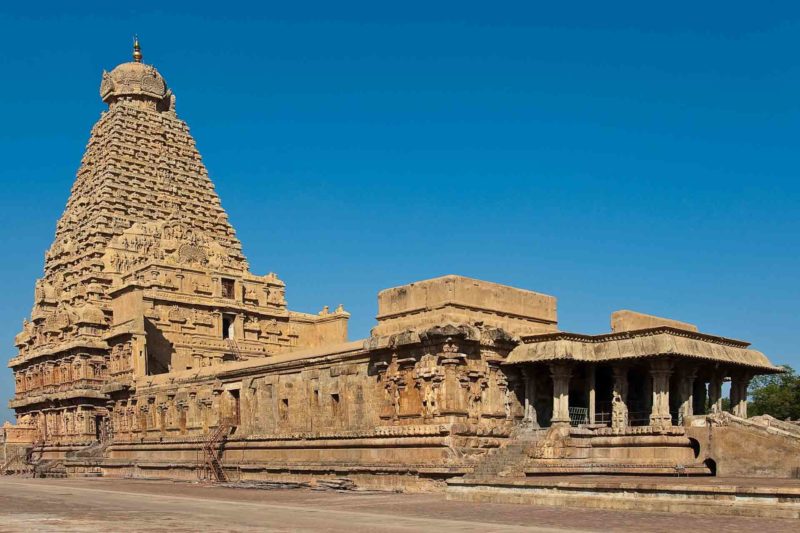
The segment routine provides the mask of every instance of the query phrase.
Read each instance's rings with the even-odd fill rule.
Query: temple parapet
[[[611,318],[611,332],[621,332],[652,328],[662,326],[670,327],[689,331],[698,332],[697,326],[684,322],[628,310],[620,310],[612,313]]]
[[[553,332],[557,330],[556,298],[531,291],[455,275],[441,277],[417,282],[381,291],[378,296],[378,324],[372,331],[372,336],[382,336],[448,324],[479,324],[502,329],[513,335]]]

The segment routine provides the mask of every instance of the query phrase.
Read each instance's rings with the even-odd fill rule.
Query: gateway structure
[[[783,459],[743,459],[734,452],[722,453],[708,423],[746,422],[746,384],[756,374],[780,371],[745,342],[700,333],[693,325],[627,311],[613,314],[611,334],[589,336],[559,331],[554,297],[459,276],[448,276],[381,291],[377,323],[368,339],[347,342],[347,313],[341,306],[312,315],[288,310],[284,284],[275,274],[253,275],[185,123],[176,116],[174,97],[157,69],[144,63],[137,42],[132,61],[103,74],[99,95],[109,106],[94,127],[70,197],[45,260],[44,275],[36,284],[33,310],[16,339],[18,353],[9,363],[17,383],[11,404],[18,424],[6,428],[6,440],[20,445],[23,452],[6,457],[4,471],[30,464],[41,472],[227,479],[311,479],[343,475],[369,485],[437,487],[446,479],[533,475],[540,472],[714,473],[753,471],[782,474],[790,467]],[[722,384],[730,378],[732,415],[722,415]]]

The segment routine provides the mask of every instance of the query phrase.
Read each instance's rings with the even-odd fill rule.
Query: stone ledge
[[[657,481],[645,480],[618,481],[614,479],[590,479],[583,478],[566,481],[560,478],[542,478],[508,479],[496,478],[477,481],[460,479],[448,480],[446,494],[448,500],[528,504],[591,509],[635,510],[639,511],[744,516],[768,518],[800,518],[800,483],[794,480],[788,485],[780,483],[770,485],[764,480],[754,480],[752,485],[706,483],[700,478],[676,482],[674,477]]]
[[[687,479],[678,477],[620,478],[619,476],[597,477],[582,476],[568,479],[561,477],[531,477],[522,479],[488,478],[481,480],[454,479],[447,482],[454,486],[500,486],[526,488],[547,488],[580,491],[602,491],[638,491],[707,494],[748,495],[765,495],[793,499],[800,506],[800,480],[785,479],[781,481],[755,478],[751,479],[733,478],[731,482],[726,482],[723,478],[707,477],[703,480],[695,478]],[[740,483],[733,483],[737,479]]]
[[[383,472],[421,474],[462,475],[471,471],[471,465],[451,465],[436,467],[425,464],[412,463],[408,464],[373,463],[363,463],[357,464],[338,462],[314,463],[227,463],[223,460],[222,465],[225,470],[238,470],[254,472],[347,472],[378,473]],[[138,462],[127,460],[119,460],[107,459],[99,463],[87,461],[73,460],[69,461],[70,466],[99,466],[105,469],[121,468],[160,469],[187,469],[206,468],[194,461],[160,461]]]

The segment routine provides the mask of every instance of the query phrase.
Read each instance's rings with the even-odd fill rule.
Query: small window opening
[[[280,408],[280,418],[284,421],[288,419],[289,403],[289,399],[284,397],[281,401]]]
[[[333,416],[338,416],[340,408],[340,397],[338,393],[335,393],[331,394],[331,399]]]
[[[717,465],[716,461],[710,458],[709,458],[704,461],[705,466],[709,469],[709,472],[711,476],[716,476],[717,470]]]
[[[233,279],[222,278],[221,282],[222,284],[222,297],[228,299],[234,299],[235,287],[235,283]]]

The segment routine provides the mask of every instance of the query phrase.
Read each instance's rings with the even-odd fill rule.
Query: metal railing
[[[589,419],[588,416],[589,408],[577,407],[569,407],[568,409],[570,420],[570,424],[573,426],[578,426],[584,424],[588,424]]]
[[[227,437],[231,430],[237,425],[237,421],[232,418],[226,418],[220,420],[219,424],[211,433],[204,442],[202,446],[203,464],[199,465],[198,474],[205,470],[212,475],[215,482],[227,482],[228,480],[220,459],[218,449],[221,444]]]
[[[227,338],[226,340],[229,348],[233,353],[235,360],[240,361],[244,359],[239,348],[235,340],[231,338]]]

